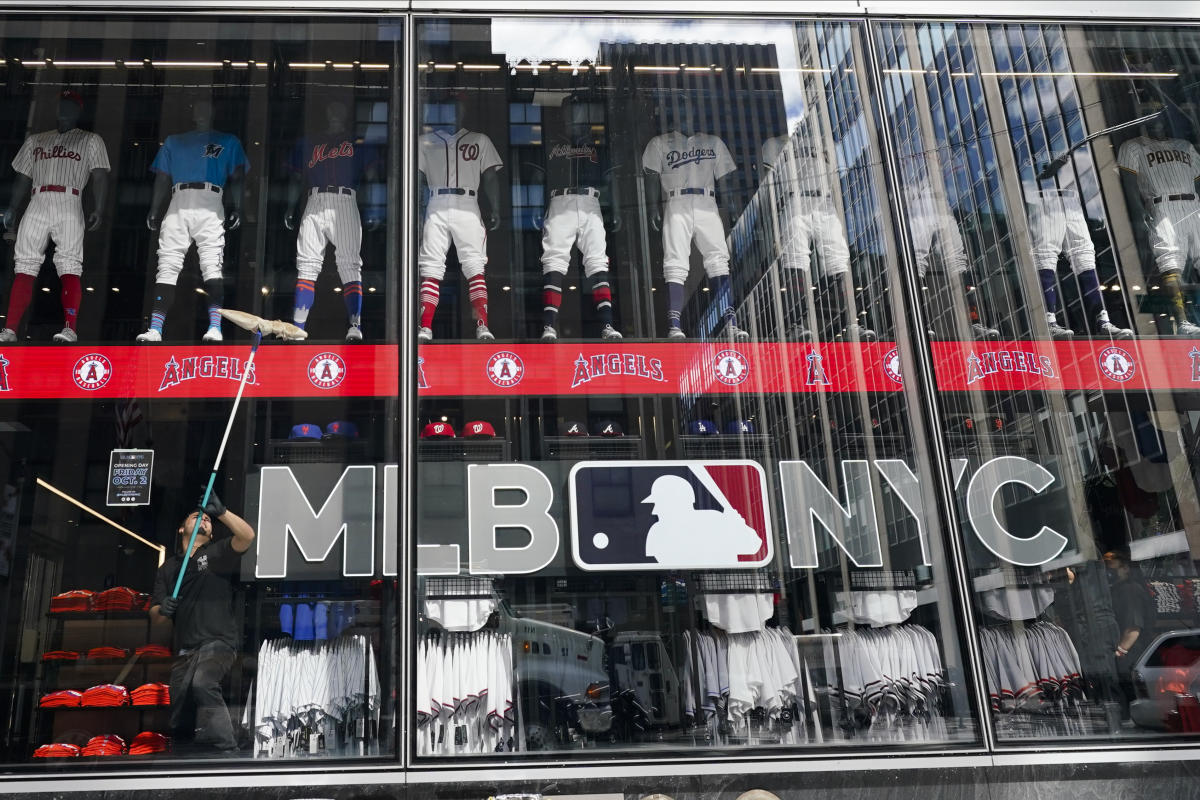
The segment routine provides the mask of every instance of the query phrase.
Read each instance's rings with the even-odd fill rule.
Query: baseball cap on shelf
[[[60,94],[60,99],[65,100],[70,100],[78,105],[82,109],[84,104],[82,97],[78,92],[70,89],[65,89]]]
[[[492,424],[486,421],[472,421],[465,424],[463,428],[463,438],[486,439],[496,438],[496,432]]]
[[[562,435],[566,436],[583,437],[589,436],[586,426],[582,423],[577,421],[564,422],[562,429]]]
[[[693,435],[712,435],[717,433],[717,427],[712,420],[693,420],[688,424],[687,433]]]
[[[329,439],[356,439],[359,435],[359,431],[355,423],[344,420],[336,420],[329,423],[326,427],[324,433],[324,438]]]
[[[292,427],[288,438],[291,440],[303,440],[305,439],[318,440],[322,439],[323,432],[321,426],[317,424],[307,423],[300,423]]]
[[[733,435],[744,434],[751,434],[755,433],[755,428],[753,422],[748,420],[731,420],[726,424],[725,433]]]
[[[433,422],[425,425],[421,433],[421,438],[429,439],[450,438],[455,438],[456,435],[453,426],[446,422]]]
[[[620,425],[614,421],[606,420],[598,423],[594,429],[595,434],[604,437],[621,437],[625,435]]]

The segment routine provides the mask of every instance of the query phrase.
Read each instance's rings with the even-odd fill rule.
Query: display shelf
[[[97,712],[120,710],[134,710],[153,711],[166,709],[170,709],[170,703],[165,704],[145,705],[92,706],[64,707],[46,707],[38,706],[37,710],[41,712],[84,712],[88,711]]]
[[[139,610],[135,611],[98,611],[76,612],[47,612],[46,617],[52,619],[67,620],[130,620],[134,619],[141,620],[148,619],[149,610]]]

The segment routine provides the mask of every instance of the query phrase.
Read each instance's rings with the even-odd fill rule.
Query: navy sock
[[[1045,304],[1046,313],[1053,315],[1057,313],[1059,309],[1057,289],[1057,277],[1055,271],[1051,270],[1039,270],[1038,272]]]
[[[682,283],[667,282],[668,300],[668,318],[669,326],[673,328],[680,328],[681,313],[684,300],[684,287]]]

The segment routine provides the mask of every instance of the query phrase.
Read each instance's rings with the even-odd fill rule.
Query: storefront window
[[[1198,358],[1195,277],[1197,198],[1196,34],[1192,29],[916,23],[880,27],[884,112],[897,137],[903,210],[918,258],[950,463],[953,467],[993,723],[1001,741],[1089,738],[1126,740],[1196,731],[1196,525],[1196,386]],[[971,328],[940,323],[945,316],[971,321]]]
[[[908,322],[899,310],[898,266],[859,27],[848,23],[496,18],[417,20],[416,264],[419,284],[417,492],[413,753],[419,758],[600,750],[675,751],[875,746],[938,747],[976,739],[945,551],[936,517],[923,429],[909,375]]]
[[[265,762],[394,756],[395,568],[382,553],[395,551],[395,527],[383,523],[389,507],[372,500],[396,471],[397,288],[391,267],[397,238],[395,103],[401,21],[305,18],[134,18],[13,15],[0,20],[6,99],[0,131],[0,188],[9,243],[0,349],[0,479],[5,491],[0,517],[0,671],[6,712],[5,762],[50,770],[94,769],[186,759],[253,759]],[[224,310],[272,323],[262,345]]]

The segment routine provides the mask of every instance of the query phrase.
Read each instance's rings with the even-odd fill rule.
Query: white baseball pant
[[[1147,206],[1153,216],[1149,238],[1157,267],[1161,273],[1182,272],[1189,260],[1200,259],[1200,202],[1179,200],[1175,201],[1168,200]]]
[[[419,277],[441,280],[445,275],[446,256],[452,243],[455,247],[463,274],[467,279],[482,274],[487,261],[486,252],[486,232],[475,197],[467,195],[442,195],[434,194],[429,201],[418,258]]]
[[[585,275],[589,277],[608,268],[609,262],[606,252],[606,236],[598,197],[585,195],[561,195],[551,198],[543,225],[542,252],[541,261],[544,273],[553,272],[564,274],[568,271],[572,246],[578,245],[582,256]]]
[[[193,241],[196,245],[198,260],[203,280],[221,279],[224,242],[224,210],[221,193],[206,189],[183,189],[173,192],[169,206],[160,226],[156,283],[176,285],[188,249]]]
[[[1077,198],[1070,196],[1065,197],[1052,194],[1043,194],[1029,204],[1034,263],[1037,270],[1055,270],[1060,253],[1065,253],[1071,264],[1074,273],[1078,274],[1095,269],[1095,250],[1084,214]]]
[[[799,269],[809,273],[811,262],[811,250],[815,247],[823,274],[829,276],[845,274],[850,270],[849,249],[840,218],[832,208],[825,204],[815,205],[800,204],[792,208],[784,234],[786,243],[780,255],[780,266],[786,269]]]
[[[299,279],[316,280],[322,268],[327,244],[332,244],[339,278],[343,284],[361,280],[362,268],[361,250],[362,230],[360,215],[354,195],[326,192],[312,192],[308,200],[298,230],[296,263]]]
[[[16,273],[37,276],[45,257],[45,250],[50,239],[55,243],[54,264],[58,275],[81,275],[85,220],[79,195],[69,189],[65,192],[39,192],[34,194],[19,223],[14,252],[14,269]]]
[[[918,214],[910,218],[910,230],[913,235],[918,274],[923,279],[928,269],[931,254],[936,250],[947,273],[951,275],[962,275],[968,270],[968,261],[963,240],[958,225],[954,219],[944,214]]]
[[[663,222],[663,261],[664,279],[668,282],[685,283],[690,270],[690,258],[693,239],[702,257],[704,268],[708,277],[713,278],[729,274],[729,252],[722,223],[715,200],[707,195],[681,195],[668,199]]]

